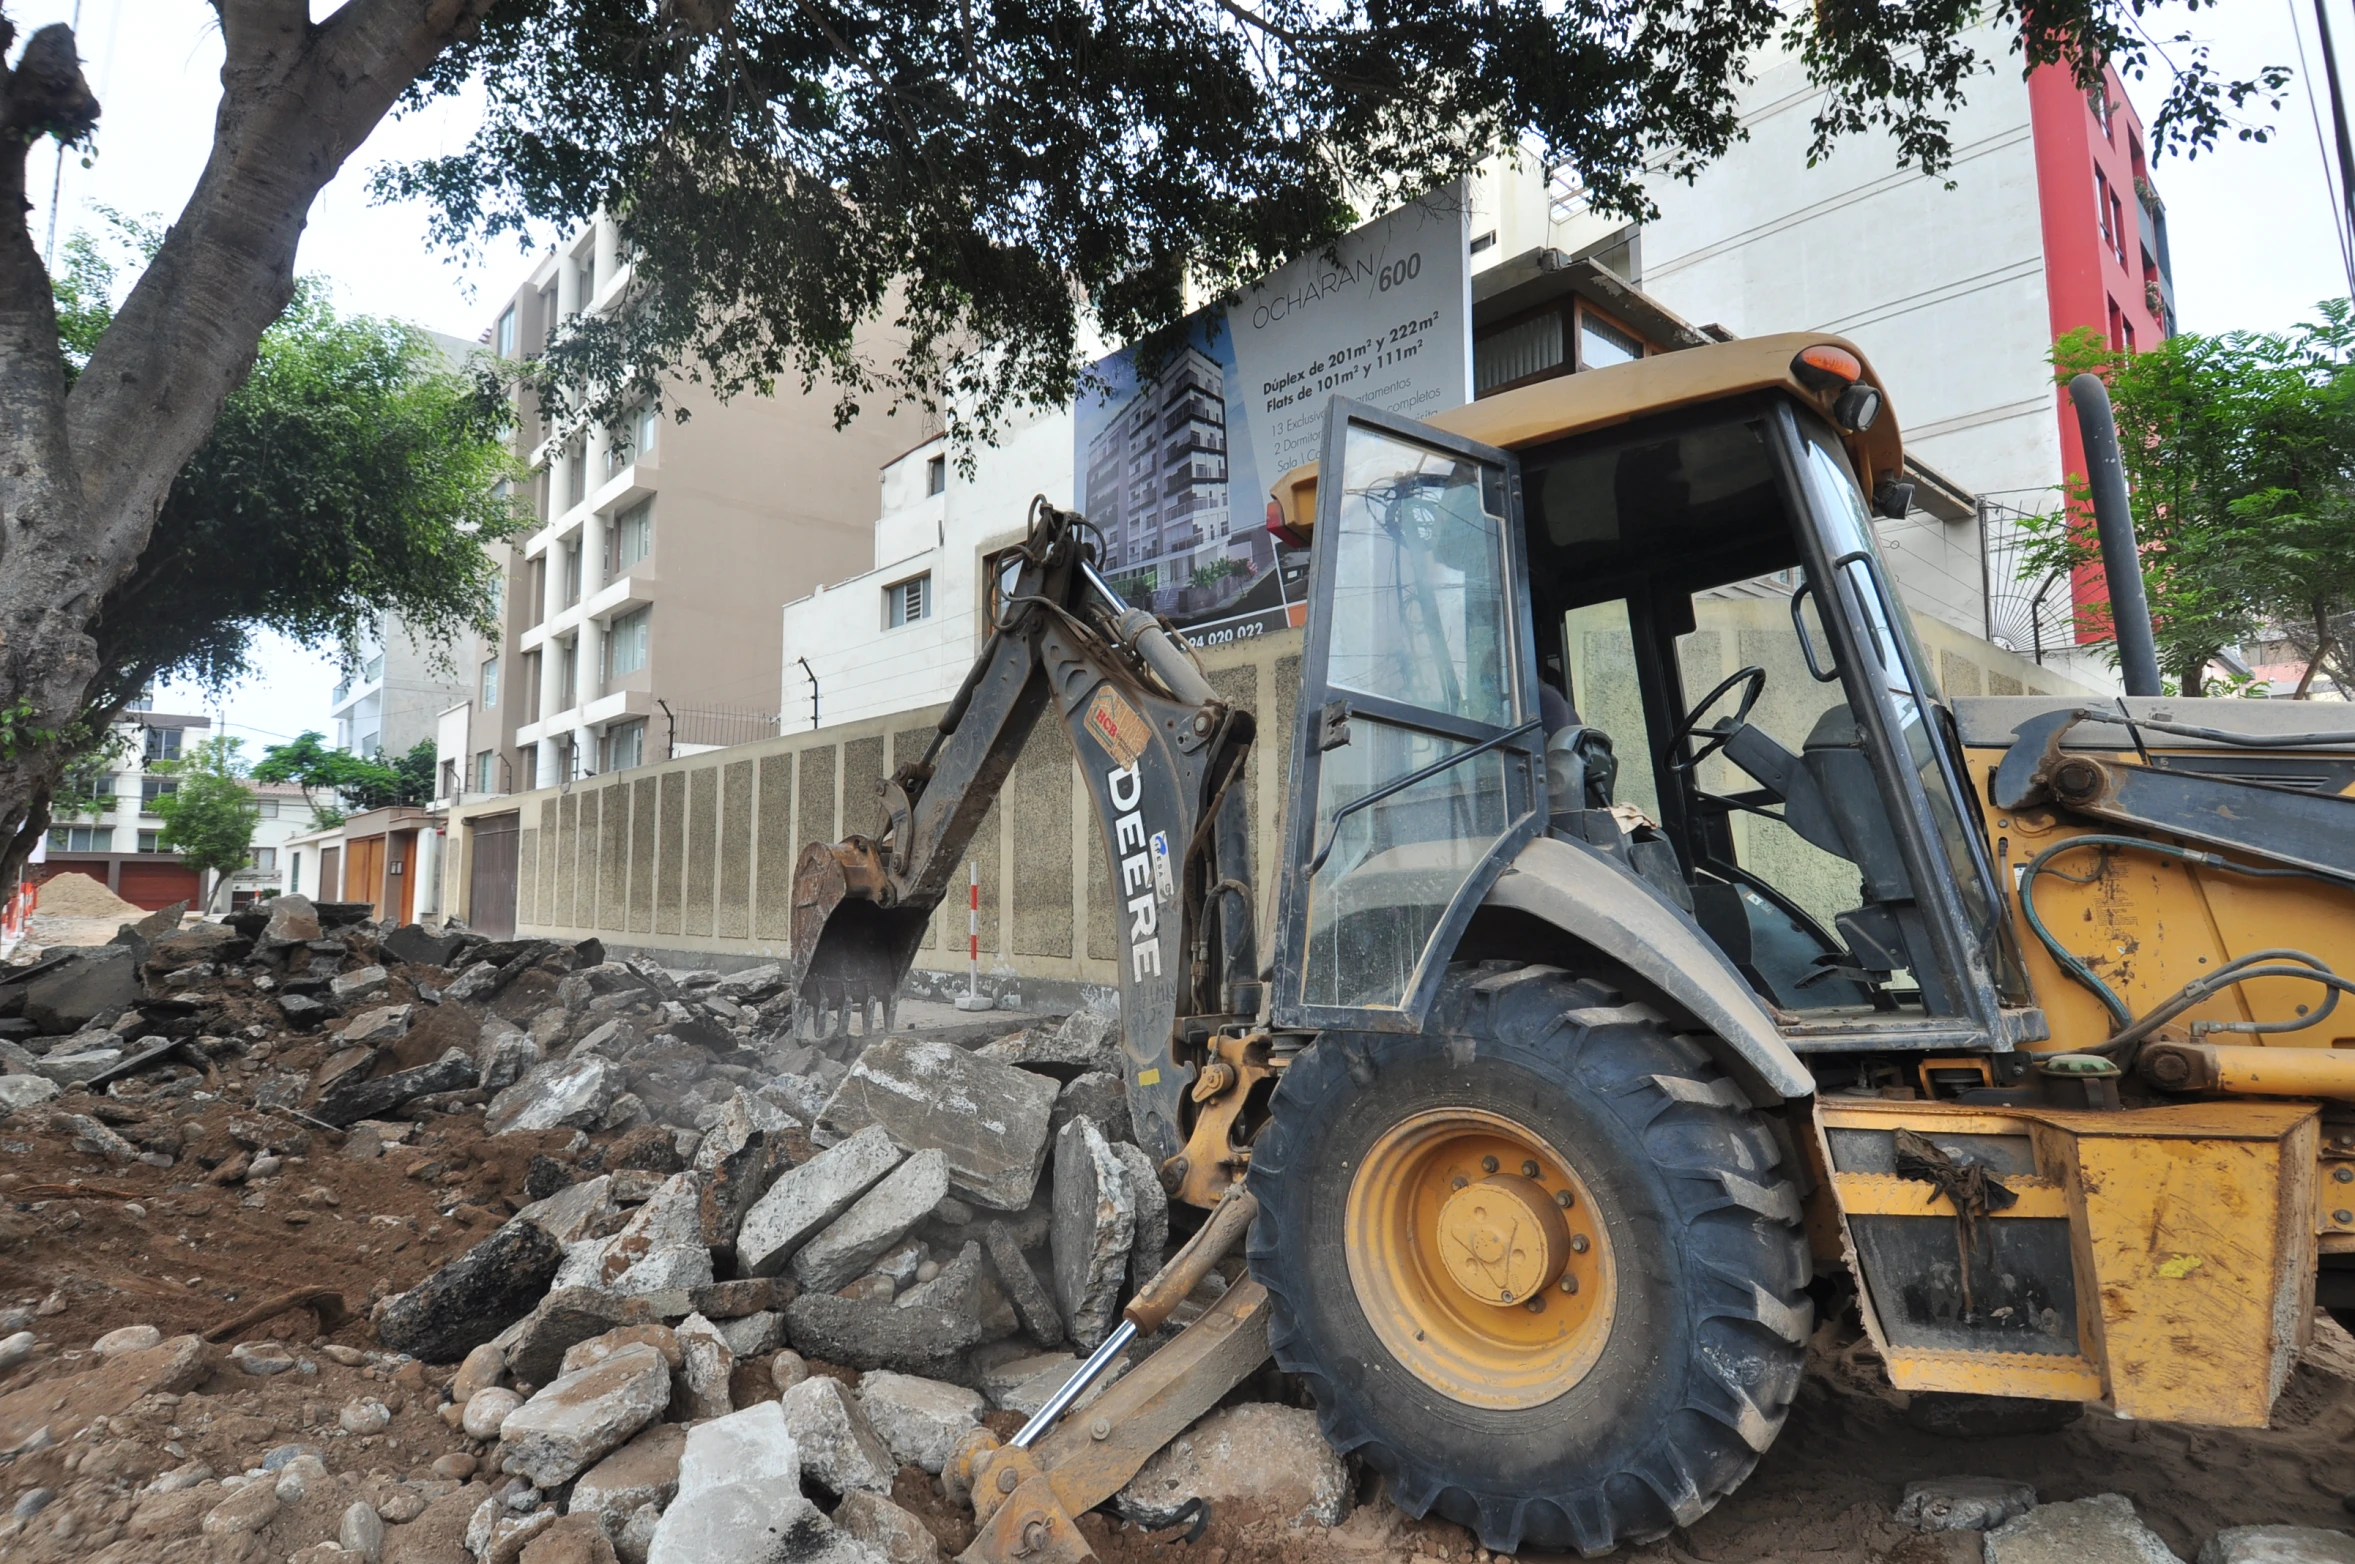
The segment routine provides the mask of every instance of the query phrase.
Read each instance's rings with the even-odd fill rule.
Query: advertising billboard
[[[1103,573],[1129,602],[1167,616],[1198,645],[1212,645],[1298,623],[1307,553],[1286,547],[1265,529],[1267,495],[1282,474],[1317,457],[1326,402],[1336,393],[1414,417],[1426,417],[1471,400],[1467,203],[1458,185],[1385,215],[1243,290],[1232,303],[1199,311],[1185,323],[1182,341],[1142,378],[1133,348],[1098,361],[1077,399],[1075,468],[1078,507],[1103,534]]]

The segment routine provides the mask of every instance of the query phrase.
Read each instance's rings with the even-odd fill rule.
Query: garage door
[[[179,901],[186,901],[195,908],[200,892],[200,882],[197,870],[175,861],[142,862],[126,860],[121,867],[117,895],[147,910],[159,909]]]
[[[472,928],[495,939],[510,939],[515,935],[520,814],[508,813],[478,818],[471,822],[472,850],[467,918]]]

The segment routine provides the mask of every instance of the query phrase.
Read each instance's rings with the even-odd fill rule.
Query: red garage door
[[[183,900],[195,907],[200,891],[200,880],[196,870],[175,861],[142,862],[126,861],[121,866],[118,895],[144,909],[155,910]]]

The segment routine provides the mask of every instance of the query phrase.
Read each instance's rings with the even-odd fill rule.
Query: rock
[[[1014,1066],[982,1058],[947,1043],[912,1037],[893,1037],[864,1051],[820,1115],[819,1128],[835,1135],[849,1136],[871,1125],[882,1125],[896,1144],[908,1150],[937,1149],[945,1153],[956,1189],[982,1204],[1006,1211],[1028,1206],[1043,1166],[1056,1090],[1055,1082]]]
[[[515,1564],[534,1541],[553,1527],[560,1517],[552,1507],[521,1515],[502,1515],[494,1517],[483,1547],[478,1554],[482,1564]]]
[[[432,1363],[455,1363],[531,1309],[547,1292],[566,1254],[555,1238],[536,1224],[518,1219],[511,1221],[409,1291],[389,1299],[376,1317],[377,1338],[387,1347]]]
[[[775,1180],[792,1166],[780,1132],[756,1128],[733,1152],[711,1164],[703,1176],[698,1209],[704,1243],[722,1257],[734,1256],[737,1235],[747,1214]],[[699,1151],[696,1166],[705,1167],[705,1160]],[[708,1149],[712,1138],[707,1134],[703,1148]]]
[[[297,894],[284,894],[272,900],[267,921],[255,940],[257,949],[266,950],[307,943],[322,938],[323,932],[317,908],[310,898]]]
[[[996,1280],[994,1269],[983,1257],[979,1241],[968,1241],[961,1252],[944,1265],[937,1267],[933,1279],[910,1288],[894,1300],[896,1308],[932,1307],[975,1319],[982,1327],[984,1340],[995,1340],[1012,1335],[1021,1328],[1019,1319]]]
[[[789,1350],[780,1350],[772,1358],[770,1368],[773,1384],[781,1395],[811,1376],[806,1362],[799,1353]]]
[[[617,1529],[622,1519],[641,1505],[668,1506],[677,1492],[682,1454],[688,1437],[688,1428],[676,1422],[654,1422],[584,1473],[573,1486],[567,1512],[601,1514]]]
[[[454,1451],[438,1457],[431,1463],[431,1469],[438,1478],[456,1482],[463,1482],[472,1477],[478,1468],[479,1462],[473,1454],[462,1451]]]
[[[248,1375],[260,1378],[273,1377],[293,1370],[296,1365],[293,1355],[277,1342],[250,1342],[239,1344],[231,1349],[229,1355],[231,1362]]]
[[[33,1068],[38,1075],[61,1087],[86,1084],[109,1069],[123,1058],[122,1050],[114,1048],[93,1048],[71,1053],[54,1052],[35,1061]]]
[[[160,1329],[152,1325],[139,1324],[119,1328],[101,1336],[92,1344],[91,1351],[101,1357],[132,1351],[142,1350],[160,1345],[164,1339]]]
[[[529,1543],[519,1556],[519,1564],[618,1564],[618,1557],[613,1544],[602,1529],[601,1518],[589,1514],[558,1519]]]
[[[2288,1525],[2253,1525],[2222,1529],[2201,1545],[2195,1564],[2355,1564],[2355,1536],[2336,1530]]]
[[[408,1004],[395,1004],[365,1011],[356,1017],[338,1034],[337,1041],[344,1047],[382,1048],[398,1042],[408,1030],[415,1006]]]
[[[877,1371],[863,1375],[856,1394],[860,1408],[899,1464],[918,1466],[938,1476],[958,1441],[977,1424],[988,1403],[978,1392],[938,1381],[886,1371]]]
[[[837,1219],[795,1253],[791,1264],[795,1279],[806,1292],[833,1292],[858,1277],[931,1211],[948,1192],[950,1177],[948,1157],[939,1150],[929,1149],[912,1154]]]
[[[1344,1464],[1322,1437],[1314,1412],[1268,1403],[1247,1403],[1211,1413],[1149,1459],[1115,1500],[1122,1514],[1139,1526],[1150,1529],[1176,1524],[1194,1499],[1204,1500],[1214,1509],[1231,1502],[1286,1521],[1293,1527],[1338,1525],[1349,1509],[1350,1487]]]
[[[496,1386],[487,1386],[473,1392],[464,1402],[460,1427],[469,1438],[485,1441],[496,1439],[506,1418],[526,1403],[524,1397],[512,1389]]]
[[[654,1301],[658,1312],[668,1315],[685,1315],[691,1290],[714,1281],[710,1251],[701,1243],[697,1180],[691,1172],[671,1176],[612,1238],[575,1243],[567,1249],[554,1283],[558,1288],[589,1287],[620,1296],[642,1296]]]
[[[485,1116],[485,1132],[495,1135],[567,1127],[593,1129],[626,1085],[626,1073],[610,1060],[594,1057],[544,1061],[529,1068],[516,1082],[493,1097]]]
[[[786,1310],[787,1335],[797,1349],[807,1356],[861,1370],[888,1369],[934,1378],[949,1378],[957,1372],[961,1353],[985,1340],[981,1323],[969,1317],[927,1307],[898,1307],[889,1302],[860,1302],[825,1293],[801,1295]]]
[[[839,1495],[861,1488],[888,1494],[899,1463],[840,1381],[826,1377],[810,1377],[784,1394],[779,1403],[799,1454],[803,1475]]]
[[[468,966],[444,992],[444,1002],[475,1004],[488,1003],[512,976],[499,964],[483,960]]]
[[[612,1196],[612,1176],[604,1175],[567,1186],[517,1212],[517,1220],[530,1221],[566,1245],[598,1236],[621,1214]]]
[[[1136,1213],[1126,1169],[1091,1121],[1076,1117],[1057,1137],[1053,1194],[1052,1254],[1056,1294],[1067,1332],[1077,1345],[1092,1352],[1108,1332],[1119,1301],[1125,1265],[1134,1235]]]
[[[389,973],[380,965],[369,965],[352,972],[334,977],[329,984],[329,991],[339,1005],[359,1004],[380,997],[390,988]]]
[[[22,1014],[45,1035],[59,1036],[77,1032],[101,1015],[135,1005],[143,998],[133,951],[123,946],[100,946],[78,951],[62,964],[32,978],[23,985]]]
[[[121,1165],[137,1161],[139,1149],[113,1130],[87,1115],[79,1114],[61,1114],[54,1120],[54,1127],[71,1135],[73,1150],[104,1156],[111,1162]]]
[[[679,1464],[676,1495],[649,1539],[648,1564],[764,1564],[792,1559],[797,1564],[823,1555],[824,1537],[807,1523],[823,1519],[800,1493],[801,1459],[780,1403],[765,1402],[689,1430]]]
[[[447,968],[469,937],[463,932],[430,933],[418,924],[411,923],[399,926],[380,940],[379,947],[385,956],[405,964]]]
[[[277,1005],[285,1021],[294,1029],[304,1031],[312,1030],[341,1013],[332,1003],[305,994],[287,993],[279,997]]]
[[[1160,1182],[1158,1168],[1142,1149],[1125,1141],[1113,1140],[1110,1147],[1124,1168],[1130,1199],[1135,1209],[1134,1230],[1129,1256],[1131,1290],[1140,1290],[1164,1265],[1169,1237],[1169,1211],[1167,1195]]]
[[[1062,1087],[1052,1110],[1051,1125],[1056,1133],[1074,1116],[1086,1116],[1095,1122],[1108,1139],[1116,1143],[1130,1139],[1132,1134],[1124,1080],[1119,1074],[1088,1070]]]
[[[2131,1501],[2119,1494],[2100,1494],[2081,1500],[2041,1505],[1987,1533],[1984,1564],[2182,1564],[2176,1555],[2137,1518]]]
[[[746,1273],[771,1276],[782,1270],[802,1245],[849,1209],[854,1202],[898,1166],[904,1156],[883,1126],[869,1126],[779,1177],[744,1217],[736,1237],[738,1267]]]
[[[300,1503],[329,1480],[329,1474],[321,1457],[314,1453],[306,1453],[296,1457],[279,1470],[274,1486],[275,1495],[282,1504],[291,1505]]]
[[[204,1516],[200,1527],[206,1536],[223,1538],[245,1536],[266,1526],[278,1513],[279,1502],[272,1484],[257,1480],[234,1491]]]
[[[633,1344],[593,1367],[555,1380],[506,1417],[499,1431],[505,1448],[504,1470],[529,1478],[542,1489],[555,1488],[577,1476],[664,1412],[671,1398],[670,1368],[652,1347]]]
[[[347,1403],[339,1413],[338,1424],[345,1432],[355,1435],[370,1435],[383,1432],[390,1425],[393,1414],[383,1401],[372,1398],[359,1398]]]
[[[1038,1277],[1004,1222],[991,1222],[985,1230],[985,1241],[1002,1289],[1031,1339],[1040,1346],[1052,1346],[1064,1339],[1063,1323],[1051,1293]]]
[[[31,1330],[21,1330],[0,1340],[0,1373],[15,1367],[29,1359],[36,1345],[36,1337]]]
[[[480,1030],[473,1055],[483,1089],[498,1093],[513,1085],[542,1060],[543,1048],[539,1042],[504,1019],[495,1016],[486,1020]]]
[[[843,1496],[832,1517],[833,1524],[845,1534],[861,1542],[893,1564],[943,1564],[939,1543],[930,1530],[915,1515],[880,1495],[862,1489]]]
[[[800,1126],[798,1121],[770,1101],[739,1088],[711,1113],[708,1125],[698,1115],[698,1127],[706,1131],[692,1165],[695,1171],[706,1173],[749,1143],[752,1136],[764,1132],[775,1135]]]
[[[575,1345],[564,1354],[560,1373],[570,1374],[595,1365],[627,1346],[638,1344],[651,1346],[662,1356],[674,1375],[674,1403],[677,1399],[675,1380],[685,1361],[678,1335],[670,1326],[658,1322],[618,1327]]]
[[[39,1106],[59,1097],[62,1089],[58,1083],[40,1074],[0,1074],[0,1119],[24,1109]]]
[[[509,1371],[519,1380],[543,1385],[562,1373],[561,1362],[572,1348],[621,1327],[656,1323],[656,1316],[650,1299],[618,1296],[598,1288],[558,1288],[550,1291],[529,1314],[506,1334],[506,1360]]]
[[[378,1118],[418,1097],[468,1089],[476,1083],[477,1074],[474,1062],[463,1054],[453,1052],[427,1064],[368,1080],[342,1080],[309,1111],[310,1116],[342,1128],[366,1119]]]
[[[685,1395],[685,1414],[690,1420],[725,1417],[733,1410],[729,1387],[736,1355],[714,1324],[700,1315],[690,1315],[675,1331],[682,1359],[679,1376]]]
[[[379,1512],[366,1501],[357,1501],[347,1508],[340,1521],[337,1542],[343,1550],[371,1564],[379,1564],[385,1539],[385,1524]]]
[[[1974,1476],[1953,1476],[1909,1483],[1894,1517],[1898,1522],[1921,1532],[1973,1530],[1985,1532],[2035,1507],[2035,1489],[2024,1483]]]
[[[781,1287],[774,1278],[755,1277],[716,1282],[694,1291],[691,1299],[695,1311],[715,1321],[739,1318],[779,1308],[795,1294],[790,1281]]]
[[[1057,1026],[1014,1033],[975,1050],[979,1056],[1069,1080],[1086,1073],[1109,1074],[1119,1078],[1123,1073],[1118,1019],[1098,1011],[1084,1009],[1073,1013]]]
[[[612,1535],[619,1564],[647,1564],[655,1533],[659,1529],[662,1510],[652,1504],[640,1505],[625,1518],[618,1533]]]
[[[995,1408],[1028,1417],[1036,1413],[1067,1381],[1083,1360],[1066,1353],[1038,1353],[1006,1359],[983,1368],[976,1377],[980,1387]]]

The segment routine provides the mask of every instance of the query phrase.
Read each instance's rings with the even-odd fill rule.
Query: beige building
[[[723,401],[698,388],[674,383],[661,405],[636,408],[623,430],[556,430],[527,399],[518,410],[517,449],[534,468],[528,498],[538,526],[506,554],[500,642],[474,647],[461,704],[441,712],[437,738],[441,803],[565,784],[682,754],[774,735],[781,696],[775,629],[778,605],[865,567],[870,557],[876,469],[929,432],[900,417],[869,413],[838,433],[827,388]],[[535,354],[561,320],[626,307],[632,280],[613,222],[601,216],[543,258],[495,316],[484,345],[503,359]]]

